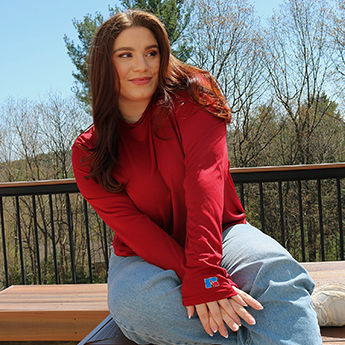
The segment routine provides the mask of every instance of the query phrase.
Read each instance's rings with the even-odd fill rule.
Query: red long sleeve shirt
[[[222,231],[229,226],[239,223],[245,223],[245,215],[237,195],[230,175],[226,139],[226,125],[224,120],[215,117],[182,94],[175,98],[175,108],[157,129],[155,116],[158,108],[156,102],[152,101],[139,121],[133,125],[120,120],[119,166],[113,170],[113,176],[118,183],[125,182],[125,191],[118,193],[109,193],[91,179],[84,179],[89,173],[89,168],[82,161],[89,153],[80,147],[90,148],[96,145],[96,135],[93,127],[79,136],[73,147],[72,158],[75,177],[82,195],[115,233],[113,245],[116,254],[122,256],[138,255],[146,261],[162,268],[174,270],[182,281],[182,296],[184,306],[199,304],[227,298],[236,294],[232,287],[234,284],[224,268],[220,267],[222,256]]]

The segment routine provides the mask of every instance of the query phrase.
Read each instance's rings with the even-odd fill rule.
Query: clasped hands
[[[237,332],[241,324],[241,318],[250,325],[255,325],[256,322],[254,318],[245,308],[245,307],[249,306],[256,310],[262,310],[263,306],[255,299],[243,291],[235,287],[233,288],[237,293],[237,295],[231,297],[216,301],[200,304],[193,306],[187,306],[187,313],[189,318],[191,318],[196,310],[200,320],[206,332],[211,336],[218,331],[223,337],[228,338],[228,333],[225,324],[227,324],[232,331]]]

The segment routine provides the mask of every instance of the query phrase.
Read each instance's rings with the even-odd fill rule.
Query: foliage
[[[335,58],[335,63],[336,69],[340,76],[340,80],[344,83],[345,71],[345,4],[343,0],[337,0],[333,18],[334,22],[334,28],[332,33],[336,48],[337,52],[337,56]]]
[[[86,109],[90,112],[91,98],[90,84],[89,82],[87,70],[87,55],[94,35],[99,27],[103,22],[103,16],[99,13],[95,13],[94,17],[90,14],[85,15],[82,21],[73,18],[73,24],[78,33],[78,38],[81,44],[77,44],[65,35],[64,36],[64,41],[67,49],[67,53],[77,70],[72,72],[72,74],[76,80],[72,89],[78,99],[84,104]]]

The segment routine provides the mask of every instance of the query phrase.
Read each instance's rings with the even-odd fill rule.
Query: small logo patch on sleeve
[[[209,278],[204,279],[205,283],[205,287],[208,289],[209,288],[221,286],[220,285],[218,281],[218,278],[216,277],[211,277]]]

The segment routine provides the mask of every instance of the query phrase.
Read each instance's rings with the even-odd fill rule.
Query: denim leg
[[[233,345],[237,344],[237,336],[233,334],[227,340],[216,333],[212,338],[205,332],[197,316],[188,319],[186,309],[182,304],[181,282],[173,270],[163,270],[146,262],[138,257],[119,257],[112,254],[110,261],[108,276],[108,303],[109,309],[114,319],[126,337],[139,344],[157,344],[161,345],[182,344],[190,345],[203,344],[226,344]]]
[[[249,326],[244,321],[238,332],[229,331],[229,338],[225,339],[216,333],[212,338],[205,332],[197,316],[188,319],[186,309],[182,304],[181,291],[181,283],[173,270],[163,270],[146,262],[138,257],[119,257],[112,254],[110,261],[108,276],[108,305],[114,319],[126,336],[139,344],[184,344],[271,345],[275,344],[300,345],[317,345],[322,344],[315,313],[311,307],[310,294],[314,285],[307,272],[275,241],[248,224],[242,224],[231,227],[223,233],[223,265],[241,289],[249,293],[263,304],[264,310],[256,311],[248,307],[258,323],[254,326]]]
[[[304,345],[318,345],[322,343],[316,315],[312,307],[310,295],[314,287],[314,283],[304,268],[292,258],[290,254],[279,244],[274,240],[249,224],[240,224],[227,229],[223,234],[223,255],[222,266],[226,268],[232,278],[240,288],[258,300],[265,307],[261,312],[248,308],[249,312],[253,315],[257,322],[255,326],[250,326],[244,323],[243,327],[247,328],[253,345],[293,344]]]

